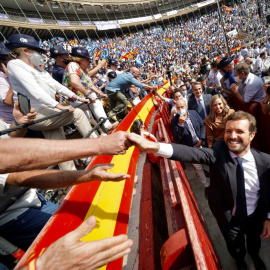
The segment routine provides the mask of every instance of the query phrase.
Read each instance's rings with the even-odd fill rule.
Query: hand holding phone
[[[18,92],[17,95],[19,103],[19,107],[22,114],[27,115],[30,111],[31,107],[30,103],[30,99],[27,96],[22,94]]]

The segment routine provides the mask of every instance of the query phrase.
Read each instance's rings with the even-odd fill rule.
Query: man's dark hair
[[[131,127],[130,131],[139,135],[141,135],[140,130],[141,126],[144,124],[142,120],[140,119],[136,119],[133,123]]]
[[[203,76],[199,76],[201,77],[198,77],[196,81],[199,82],[205,81],[206,80]]]
[[[266,55],[266,52],[265,51],[260,53],[260,57],[262,57]]]
[[[248,113],[243,111],[237,111],[229,115],[225,123],[225,127],[228,121],[235,120],[243,120],[247,119],[249,122],[249,132],[251,133],[255,132],[256,134],[257,130],[256,125],[256,121],[255,117]]]
[[[195,82],[192,86],[192,91],[195,85],[200,85],[202,88],[202,86],[201,82]]]
[[[178,88],[176,88],[173,93],[173,98],[176,93],[181,93],[181,95],[183,95],[182,90]]]
[[[211,62],[211,67],[217,67],[220,61],[218,60],[214,60],[216,61]]]

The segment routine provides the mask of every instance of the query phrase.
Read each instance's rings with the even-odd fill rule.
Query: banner
[[[96,24],[97,30],[104,30],[115,29],[120,28],[120,26],[116,20],[114,21],[94,21],[95,26]]]
[[[61,25],[70,25],[68,21],[61,20],[57,20],[58,24]]]
[[[44,23],[43,19],[39,18],[27,18],[30,24],[31,23],[40,24],[44,24]]]
[[[84,25],[91,25],[93,24],[89,21],[81,21],[81,24]]]
[[[138,22],[151,20],[154,18],[151,16],[147,16],[145,17],[141,17],[129,19],[119,20],[118,21],[119,24],[124,24]]]
[[[153,15],[155,19],[159,19],[163,16],[160,14],[157,14]]]
[[[177,14],[177,10],[174,10],[170,11],[166,13],[168,17],[169,16]]]
[[[108,60],[109,56],[109,49],[101,49],[99,56],[99,59],[104,59]]]
[[[136,66],[137,64],[140,68],[144,63],[144,62],[141,56],[139,55],[138,55],[135,60]]]
[[[197,4],[199,6],[197,7],[202,7],[213,3],[216,1],[214,0],[206,0],[208,1],[201,2]]]
[[[0,13],[0,20],[10,20],[8,16],[6,14]]]

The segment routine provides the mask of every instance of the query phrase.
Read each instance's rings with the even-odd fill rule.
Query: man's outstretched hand
[[[155,142],[152,142],[148,140],[137,134],[133,133],[128,133],[127,137],[130,142],[136,147],[143,151],[149,151],[154,153],[158,152],[159,148],[159,143]]]
[[[64,270],[80,270],[85,269],[89,270],[96,269],[112,261],[122,257],[130,252],[133,241],[127,238],[127,235],[121,235],[90,242],[85,242],[80,239],[89,234],[96,226],[96,219],[92,215],[75,230],[67,234],[52,244],[36,261],[37,269]]]
[[[130,178],[130,175],[122,173],[111,173],[106,171],[114,167],[114,164],[106,163],[104,164],[98,164],[90,168],[88,172],[88,175],[91,180],[113,181],[120,181],[124,179]]]

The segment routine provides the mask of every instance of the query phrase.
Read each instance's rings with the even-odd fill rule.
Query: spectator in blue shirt
[[[236,82],[234,78],[234,63],[233,58],[227,56],[223,58],[222,59],[218,65],[218,69],[222,71],[223,71],[224,74],[220,81],[221,85],[221,89],[220,93],[225,93],[230,96],[232,93],[231,91],[227,89],[225,82],[228,78],[229,82],[229,84],[230,86]]]
[[[52,77],[57,81],[62,84],[63,76],[67,65],[70,61],[69,53],[60,45],[57,45],[50,49],[50,54],[52,58],[55,58],[55,62],[56,61],[52,71]]]
[[[126,97],[122,92],[127,89],[132,85],[142,88],[146,90],[153,90],[155,91],[159,88],[155,85],[148,85],[144,84],[137,80],[140,74],[140,70],[138,68],[132,67],[129,72],[125,72],[119,75],[106,86],[106,91],[109,99],[110,105],[110,110],[109,115],[116,113],[120,111],[128,105],[128,101]],[[126,115],[126,111],[121,114],[121,117]]]

